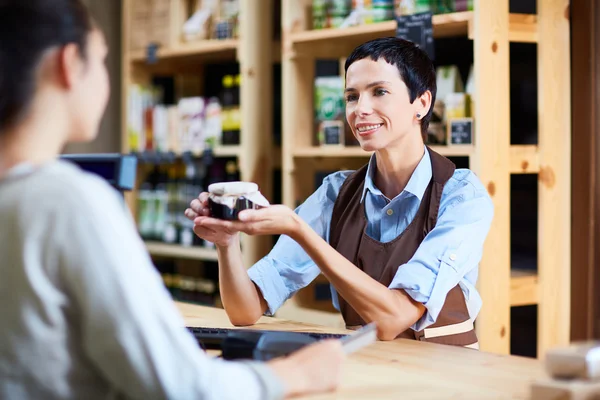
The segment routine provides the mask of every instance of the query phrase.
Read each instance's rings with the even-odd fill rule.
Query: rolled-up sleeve
[[[418,331],[432,325],[437,319],[449,291],[460,283],[464,290],[470,291],[470,297],[478,296],[475,289],[475,282],[478,266],[481,259],[484,242],[490,228],[493,217],[493,204],[487,193],[481,184],[472,181],[473,178],[451,182],[444,189],[446,195],[442,197],[437,224],[425,238],[412,258],[405,264],[400,266],[389,287],[391,289],[403,289],[416,301],[421,303],[426,307],[426,311],[420,320],[411,328]]]
[[[320,273],[320,269],[298,243],[286,235],[282,235],[270,253],[253,265],[248,271],[250,279],[254,282],[261,292],[268,306],[266,314],[272,316],[283,304],[299,290],[310,284]],[[340,187],[352,171],[341,171],[326,176],[321,185],[303,204],[296,208],[295,212],[301,218],[318,234],[327,242],[328,239],[333,206],[338,195]]]
[[[267,310],[265,314],[271,316],[292,296],[299,290],[307,285],[318,276],[320,270],[302,249],[298,250],[291,239],[287,237],[281,237],[277,245],[278,247],[268,255],[255,264],[248,272],[250,278],[260,290],[268,306]],[[299,264],[294,264],[293,259],[297,259]]]

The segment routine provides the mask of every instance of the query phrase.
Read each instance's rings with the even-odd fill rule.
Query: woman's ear
[[[79,48],[76,44],[68,44],[59,50],[58,59],[58,73],[61,84],[67,88],[71,88],[75,85],[76,81],[82,70],[84,61],[82,60]]]
[[[428,90],[421,95],[417,98],[415,103],[416,107],[416,114],[418,114],[422,117],[426,115],[429,111],[432,105],[431,103],[432,99],[432,95],[430,91]]]

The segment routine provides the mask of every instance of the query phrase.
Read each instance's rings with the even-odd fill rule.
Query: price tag
[[[153,64],[157,63],[158,59],[157,53],[158,49],[158,45],[154,43],[151,43],[147,46],[146,51],[146,60],[147,64]]]
[[[448,132],[449,136],[448,140],[448,144],[453,145],[473,145],[473,118],[461,118],[459,119],[450,119],[448,122]]]

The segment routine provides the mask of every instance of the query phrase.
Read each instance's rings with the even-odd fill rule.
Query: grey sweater
[[[268,367],[256,363],[234,363],[208,357],[198,347],[192,336],[187,333],[181,318],[151,261],[120,196],[104,181],[64,162],[56,161],[38,168],[18,167],[0,182],[0,393],[2,399],[102,399],[123,398],[146,399],[274,399],[282,397],[283,387]]]

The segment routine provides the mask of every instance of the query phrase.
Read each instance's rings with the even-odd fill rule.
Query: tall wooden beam
[[[509,50],[509,7],[508,0],[478,1],[474,11],[474,53],[476,92],[475,97],[476,109],[475,120],[476,132],[475,136],[476,154],[473,158],[473,167],[487,189],[494,203],[494,220],[485,244],[479,275],[478,288],[483,300],[483,306],[476,323],[476,328],[482,350],[504,354],[510,352],[510,175],[509,171],[510,163]]]
[[[239,164],[243,180],[255,182],[259,185],[261,191],[267,195],[272,192],[272,160],[273,156],[272,115],[273,110],[272,55],[273,40],[272,35],[272,18],[264,16],[273,10],[273,0],[262,0],[261,7],[257,7],[255,0],[240,0],[240,26],[239,30],[240,42],[238,49],[238,59],[240,64],[241,82],[240,97],[242,126]],[[246,236],[242,237],[243,255],[245,264],[248,268],[267,253],[271,244],[271,236]]]
[[[539,124],[539,162],[540,166],[538,190],[539,201],[538,214],[538,265],[540,289],[540,302],[538,308],[538,357],[542,358],[548,349],[555,346],[568,344],[570,333],[569,329],[570,315],[570,288],[571,178],[571,121],[570,98],[570,43],[569,0],[545,0],[538,2],[538,26],[540,40],[538,44],[538,102]]]

